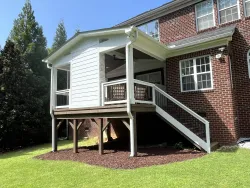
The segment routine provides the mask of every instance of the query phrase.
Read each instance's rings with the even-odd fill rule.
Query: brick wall
[[[230,68],[227,54],[223,60],[218,60],[214,58],[215,54],[218,52],[216,47],[216,49],[212,49],[194,53],[176,57],[170,58],[167,61],[167,92],[196,112],[199,113],[206,113],[207,119],[210,123],[211,137],[213,141],[217,141],[224,144],[234,143],[238,138],[237,130],[235,125],[234,118],[235,118],[233,102],[233,92],[231,88]],[[214,83],[214,89],[212,90],[205,91],[185,92],[181,92],[179,66],[179,61],[185,59],[195,57],[202,56],[205,55],[211,55],[212,59],[212,71]]]
[[[236,24],[237,28],[232,41],[229,46],[232,65],[232,83],[230,79],[230,70],[229,55],[226,56],[224,62],[220,62],[214,58],[217,48],[171,58],[167,60],[167,88],[169,93],[182,102],[197,112],[206,112],[211,125],[211,136],[214,141],[218,141],[225,144],[235,142],[240,137],[250,137],[250,80],[248,76],[247,59],[247,52],[250,48],[250,18],[245,18],[243,4],[243,0],[240,0],[240,7],[241,19],[236,21],[220,25],[219,24],[218,19],[217,0],[214,0],[214,6],[216,26],[203,31],[196,32],[195,5],[190,6],[178,11],[162,17],[159,19],[160,27],[160,39],[162,43],[167,43],[179,40],[222,27],[224,27],[232,24]],[[191,92],[181,93],[180,88],[179,61],[188,58],[194,57],[209,54],[213,57],[212,63],[214,83],[214,90],[205,92]],[[231,83],[234,86],[231,89]]]

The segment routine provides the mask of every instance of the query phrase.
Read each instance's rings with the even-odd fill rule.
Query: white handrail
[[[125,83],[126,83],[126,79],[121,79],[123,80],[118,80],[107,82],[101,83],[105,86],[109,86],[114,85]]]
[[[150,83],[139,80],[134,79],[134,83],[135,83],[148,86],[153,87],[155,87],[155,84]]]
[[[56,95],[64,95],[64,94],[68,95],[70,91],[70,89],[66,89],[64,90],[60,90],[56,91]]]
[[[173,102],[183,109],[188,112],[195,117],[205,124],[209,123],[208,121],[199,115],[189,108],[183,104],[181,103],[177,100],[159,88],[160,87],[154,86],[156,90],[166,97]]]

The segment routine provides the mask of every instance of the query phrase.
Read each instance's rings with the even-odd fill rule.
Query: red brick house
[[[235,31],[232,37],[232,41],[228,42],[223,52],[224,58],[222,61],[216,58],[216,54],[220,53],[219,46],[181,55],[169,58],[166,61],[167,92],[195,111],[205,113],[207,118],[211,123],[211,136],[220,142],[226,144],[235,142],[240,137],[250,137],[250,66],[249,62],[250,44],[250,1],[246,0],[218,0],[196,1],[188,1],[176,0],[119,24],[119,26],[130,25],[139,25],[144,24],[153,20],[157,20],[159,24],[159,37],[161,42],[167,45],[177,43],[183,43],[195,40],[198,35],[204,37],[214,31],[215,36],[218,29],[229,27],[235,27]],[[211,63],[213,72],[213,89],[204,90],[194,89],[196,91],[182,92],[179,73],[179,61],[196,57],[210,55],[212,59]]]
[[[141,94],[153,100],[146,99],[148,105],[156,104],[156,111],[167,119],[163,111],[167,112],[174,121],[166,120],[175,126],[178,122],[187,127],[187,131],[174,127],[185,136],[192,140],[188,130],[194,132],[195,127],[189,127],[188,124],[197,125],[197,119],[205,124],[209,121],[209,131],[205,128],[197,130],[202,131],[203,136],[196,133],[200,138],[206,137],[204,144],[210,144],[210,139],[221,144],[235,144],[240,137],[250,137],[250,0],[175,0],[125,21],[110,29],[82,33],[82,37],[99,36],[99,44],[106,50],[99,62],[104,62],[105,70],[99,69],[100,75],[105,73],[105,77],[99,79],[102,84],[106,81],[111,84],[102,85],[105,89],[114,83],[119,84],[118,88],[112,88],[101,94],[104,101],[99,106],[112,105],[119,99],[120,103],[130,104],[141,104]],[[133,54],[124,44],[111,50],[106,46],[102,46],[110,40],[109,36],[114,36],[116,42],[120,40],[119,33],[125,28],[128,39],[135,38]],[[67,51],[66,45],[44,61],[52,64],[58,58]],[[159,92],[176,105],[183,108],[185,112],[181,112],[171,107],[170,102],[166,101],[153,92],[159,88]],[[128,117],[130,124],[131,150],[135,145],[134,130],[131,134],[133,126],[133,118]],[[79,43],[81,36],[75,36],[68,42],[69,48],[73,48],[73,43]],[[136,84],[144,84],[149,83],[156,85],[146,85],[152,90],[136,87]],[[134,66],[129,68],[129,60],[131,53],[134,61]],[[135,81],[135,86],[130,86],[129,74]],[[137,27],[135,34],[128,30],[132,26]],[[111,93],[115,100],[105,101]],[[195,113],[192,118],[186,116],[186,112]],[[130,103],[126,103],[123,97],[128,98],[132,96]],[[126,78],[125,82],[116,82],[114,80]],[[149,35],[151,39],[142,34],[139,29]],[[201,141],[193,139],[194,143],[199,145]],[[60,113],[54,114],[57,120]],[[138,128],[140,123],[143,120],[137,120]],[[106,115],[97,117],[108,118]],[[164,92],[173,98],[167,97]],[[115,89],[120,91],[115,94]],[[126,92],[122,95],[121,90]],[[149,111],[144,109],[144,113]],[[144,82],[136,82],[139,80]]]

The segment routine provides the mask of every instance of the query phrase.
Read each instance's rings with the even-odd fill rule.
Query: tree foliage
[[[52,43],[51,53],[55,51],[60,48],[60,47],[66,43],[67,39],[67,34],[64,23],[62,20],[58,25],[56,31],[53,44]],[[67,72],[59,70],[58,71],[58,83],[57,83],[59,91],[60,90],[67,89]]]
[[[56,33],[54,39],[54,41],[52,45],[52,52],[55,51],[61,47],[67,40],[67,35],[64,23],[62,20],[58,25],[57,30],[56,28]]]
[[[50,124],[49,107],[49,82],[50,77],[49,71],[46,66],[42,61],[48,54],[46,47],[47,43],[46,39],[43,34],[43,30],[36,20],[34,14],[30,1],[31,0],[27,0],[21,12],[18,17],[14,22],[14,25],[9,38],[13,42],[15,47],[8,41],[2,52],[1,58],[2,70],[4,70],[2,73],[1,85],[2,85],[1,95],[6,103],[0,105],[6,105],[5,108],[6,113],[1,112],[6,116],[5,122],[0,125],[1,126],[7,126],[8,130],[5,136],[16,137],[22,141],[21,145],[32,142],[45,142],[48,138],[48,128]],[[13,143],[13,147],[17,146],[17,143]],[[6,72],[6,70],[13,70],[10,72]],[[17,131],[19,131],[19,135],[16,135]],[[17,70],[18,67],[20,71]]]
[[[48,136],[45,136],[47,131],[46,127],[42,126],[40,117],[44,115],[42,108],[42,100],[35,97],[36,88],[33,86],[38,83],[33,80],[32,71],[28,68],[21,55],[19,50],[15,46],[13,42],[7,41],[5,46],[1,53],[0,60],[0,64],[2,67],[2,71],[0,74],[0,107],[0,148],[5,148],[5,149],[18,147],[19,146],[24,146],[31,143],[36,143],[41,142]]]

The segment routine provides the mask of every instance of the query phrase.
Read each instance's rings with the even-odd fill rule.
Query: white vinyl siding
[[[248,67],[249,79],[250,77],[250,49],[247,54],[247,61]]]
[[[148,35],[152,37],[157,40],[159,40],[159,24],[158,20],[154,20],[154,21],[149,22],[145,24],[138,26],[138,30],[139,29]]]
[[[214,0],[209,0],[202,2],[198,4],[197,3],[195,7],[196,11],[196,17],[197,29],[198,31],[202,30],[215,26],[214,14],[213,1]]]
[[[99,52],[98,50],[99,44],[97,40],[88,40],[83,43],[80,48],[79,52],[76,53],[71,61],[71,107],[82,107],[99,106],[99,89],[100,85],[99,81],[100,77],[99,72]]]
[[[220,24],[226,23],[229,22],[240,19],[239,3],[238,0],[218,0],[219,19]]]
[[[250,16],[250,0],[245,0],[244,3],[244,8],[245,10],[244,9],[245,15],[246,17]]]
[[[198,57],[193,59],[189,59],[180,61],[180,75],[181,91],[192,91],[203,90],[212,89],[213,87],[212,73],[211,58],[208,56],[204,56],[202,57]]]

